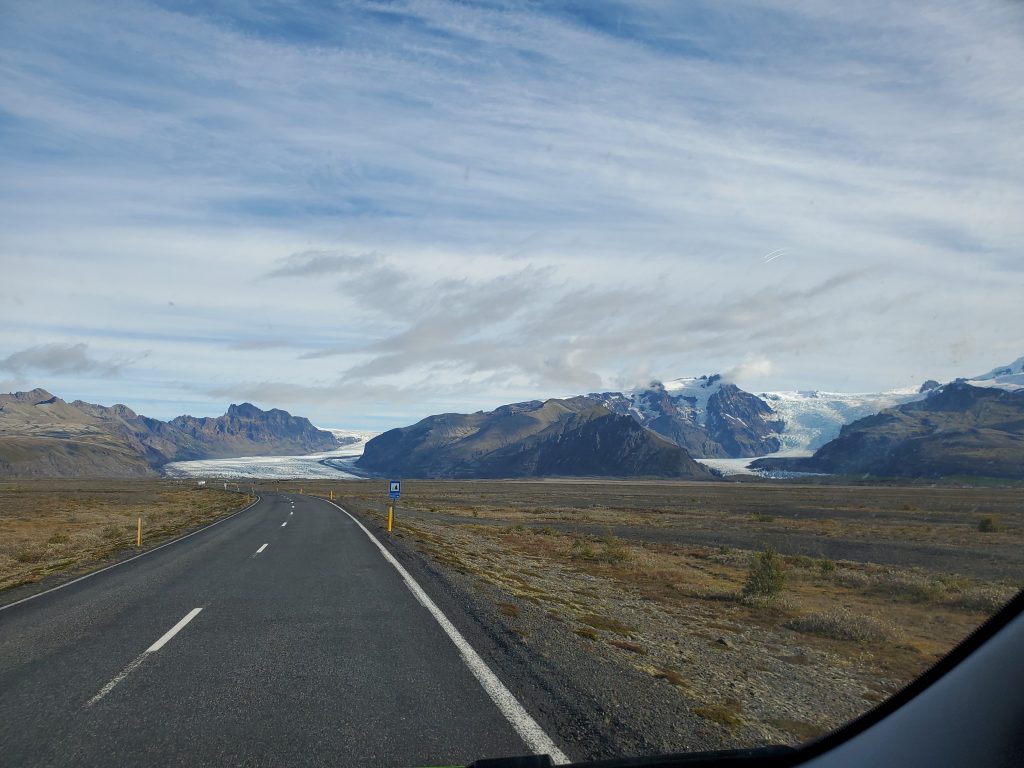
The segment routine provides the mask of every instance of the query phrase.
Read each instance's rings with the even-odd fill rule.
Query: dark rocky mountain
[[[226,414],[216,418],[197,418],[185,415],[174,418],[168,424],[202,446],[203,458],[223,458],[245,455],[277,455],[300,454],[331,450],[339,444],[331,432],[316,429],[307,418],[294,416],[283,410],[275,409],[264,411],[249,403],[230,405]]]
[[[683,449],[639,425],[634,418],[614,413],[593,399],[579,397],[563,400],[534,401],[503,406],[493,411],[470,414],[443,414],[428,417],[413,425],[388,431],[369,441],[357,465],[364,470],[421,478],[476,478],[566,476],[649,477],[711,479],[714,474],[693,460]]]
[[[722,380],[720,375],[681,379],[664,384],[655,380],[646,388],[634,390],[628,393],[608,392],[587,395],[616,413],[631,416],[639,423],[677,444],[697,458],[737,458],[758,456],[778,451],[780,447],[779,435],[785,427],[783,419],[762,399]]]
[[[120,404],[109,407],[78,401],[68,403],[43,389],[0,395],[0,477],[59,476],[131,477],[156,475],[158,468],[169,461],[254,455],[286,455],[334,449],[339,444],[331,433],[314,428],[308,420],[279,410],[263,411],[250,404],[232,405],[224,416],[213,418],[178,417],[169,423],[139,415],[126,406]]]
[[[751,465],[760,469],[802,471],[898,477],[937,477],[957,475],[1024,478],[1024,390],[1008,391],[998,388],[973,386],[963,381],[957,381],[932,390],[925,399],[894,407],[844,426],[836,439],[823,446],[811,457],[794,459],[768,458],[758,460]]]

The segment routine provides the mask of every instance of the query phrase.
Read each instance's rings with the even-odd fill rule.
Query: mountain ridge
[[[780,445],[778,434],[782,432],[784,424],[763,400],[714,374],[690,379],[678,379],[665,383],[655,380],[648,385],[623,392],[589,393],[587,397],[599,401],[613,412],[633,417],[637,422],[687,450],[692,455],[699,458],[736,458],[757,456],[777,451]]]
[[[412,425],[389,430],[369,441],[356,465],[369,471],[394,473],[406,477],[466,479],[471,478],[571,476],[650,477],[712,479],[715,474],[692,459],[684,449],[638,424],[633,418],[614,413],[600,403],[583,396],[508,404],[490,411],[470,414],[447,413],[429,416]]]
[[[283,455],[333,449],[339,443],[332,433],[316,429],[308,420],[279,410],[263,411],[250,403],[232,404],[223,416],[212,418],[177,417],[169,422],[142,416],[123,404],[104,406],[79,400],[69,403],[42,388],[0,395],[0,477],[57,476],[141,477],[157,475],[159,467],[171,461],[251,455]]]

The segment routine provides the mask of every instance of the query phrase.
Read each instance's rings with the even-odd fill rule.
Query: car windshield
[[[1000,0],[913,2],[407,0],[309,3],[0,1],[0,744],[10,765],[191,764],[456,765],[484,758],[549,754],[556,763],[810,743],[858,718],[922,675],[1024,586],[1024,7]]]

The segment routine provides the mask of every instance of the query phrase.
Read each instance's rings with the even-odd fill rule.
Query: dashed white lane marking
[[[293,512],[290,511],[289,514],[291,517],[293,514]]]
[[[259,554],[263,552],[267,547],[269,543],[265,543],[257,550],[255,554]]]
[[[191,611],[147,649],[146,653],[152,653],[159,650],[182,629],[203,609],[200,606]]]
[[[103,698],[119,683],[123,680],[142,663],[149,655],[158,651],[196,616],[203,608],[197,607],[187,614],[115,677],[100,689],[101,690],[87,702],[85,706],[91,706]]]
[[[325,499],[329,503],[345,513],[363,531],[384,557],[398,572],[415,597],[431,614],[455,645],[468,668],[526,745],[536,754],[548,754],[554,764],[566,764],[571,761],[560,749],[491,670],[463,636],[408,572],[361,522],[337,504]]]
[[[287,521],[286,521],[281,524],[281,527],[285,527],[287,525]]]

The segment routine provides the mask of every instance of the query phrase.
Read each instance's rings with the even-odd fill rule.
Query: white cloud
[[[57,376],[69,374],[83,374],[101,376],[117,376],[131,361],[124,359],[98,359],[91,356],[85,343],[70,344],[52,343],[32,346],[11,354],[0,360],[0,370],[20,374],[35,372]]]
[[[762,379],[767,377],[774,371],[771,361],[763,357],[749,357],[721,374],[723,379],[737,384],[742,387],[747,386],[747,382],[753,379]]]
[[[444,406],[458,408],[722,370],[761,386],[875,389],[987,370],[1024,350],[1024,224],[1022,42],[1021,8],[1001,2],[906,4],[652,2],[593,6],[586,15],[533,3],[471,4],[423,1],[291,10],[284,26],[272,7],[223,6],[189,14],[152,5],[28,4],[6,10],[0,105],[5,115],[0,206],[2,288],[0,359],[49,344],[105,350],[92,369],[38,369],[79,393],[150,405],[153,415],[172,416],[183,402],[217,411],[244,392],[331,424],[359,426],[365,412],[408,420]],[[102,368],[104,360],[137,360],[129,369]],[[104,391],[97,380],[120,373]]]

